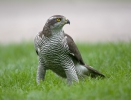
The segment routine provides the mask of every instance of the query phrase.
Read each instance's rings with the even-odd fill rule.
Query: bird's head
[[[46,24],[49,28],[50,26],[50,29],[62,29],[62,27],[66,24],[70,24],[70,21],[67,19],[65,19],[67,18],[61,15],[53,15],[55,16],[51,16],[47,21]]]

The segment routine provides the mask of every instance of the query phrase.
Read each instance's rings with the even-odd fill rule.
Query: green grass
[[[75,83],[71,86],[66,85],[66,80],[59,77],[50,71],[46,72],[46,80],[39,85],[36,84],[36,73],[38,62],[37,56],[34,50],[34,48],[33,44],[29,43],[14,44],[6,45],[0,45],[0,100],[130,100],[131,96],[131,42],[127,43],[123,43],[121,42],[119,43],[108,43],[86,44],[79,44],[78,46],[81,53],[85,62],[101,72],[106,75],[106,79],[92,79],[88,76],[85,80],[81,80],[80,83]]]

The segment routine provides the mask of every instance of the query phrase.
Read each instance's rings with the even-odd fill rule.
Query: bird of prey
[[[37,34],[34,40],[35,48],[37,54],[39,59],[39,63],[37,73],[37,83],[40,83],[40,80],[44,80],[45,75],[47,70],[51,70],[57,74],[57,75],[67,79],[67,83],[71,85],[74,81],[79,82],[80,77],[81,78],[84,78],[85,76],[98,77],[96,76],[105,77],[103,74],[91,67],[85,64],[79,51],[76,45],[71,37],[63,31],[63,26],[66,24],[70,24],[70,21],[65,17],[61,15],[53,15],[55,16],[51,16],[47,21],[42,31]]]

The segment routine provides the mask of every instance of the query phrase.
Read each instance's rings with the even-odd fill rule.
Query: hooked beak
[[[70,24],[70,22],[67,18],[66,20],[66,24]]]

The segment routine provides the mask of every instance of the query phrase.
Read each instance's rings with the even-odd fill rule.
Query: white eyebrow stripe
[[[49,20],[51,20],[57,17],[50,17]]]

